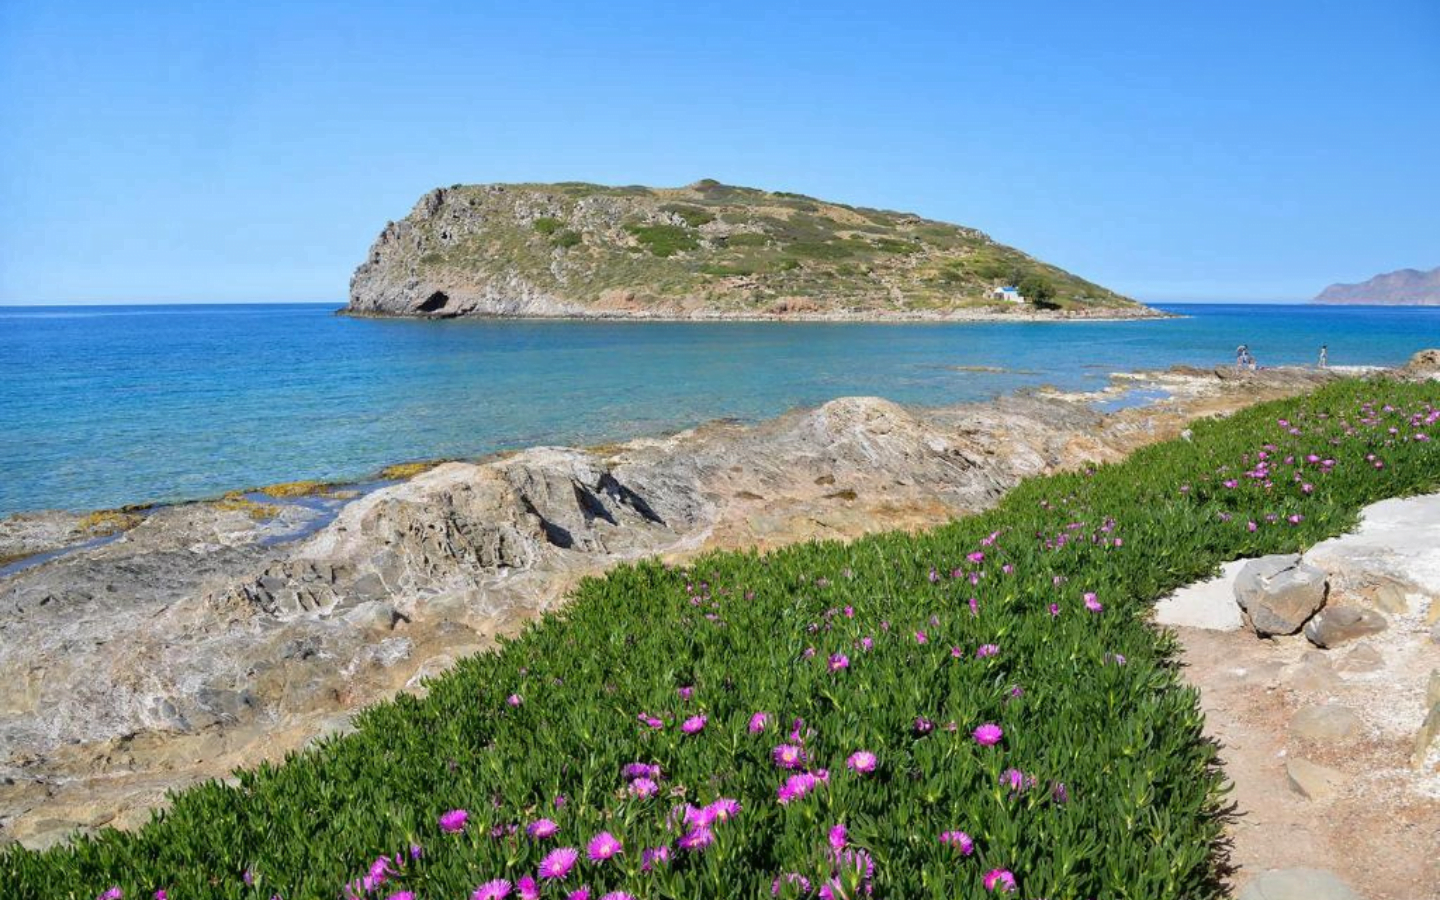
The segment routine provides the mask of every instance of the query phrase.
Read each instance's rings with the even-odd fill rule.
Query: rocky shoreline
[[[944,310],[833,310],[829,311],[791,310],[764,313],[709,310],[682,311],[650,309],[636,310],[557,308],[552,312],[531,307],[512,312],[501,309],[461,314],[446,313],[388,312],[345,307],[337,310],[335,314],[355,318],[380,319],[447,319],[451,318],[584,321],[705,322],[783,323],[800,322],[827,323],[992,323],[1117,322],[1175,318],[1180,316],[1150,307],[1041,311],[994,308],[973,308]]]
[[[0,841],[45,846],[78,829],[138,826],[170,791],[303,747],[317,736],[346,728],[350,712],[400,691],[424,691],[424,681],[466,655],[487,650],[561,602],[576,580],[624,561],[653,555],[678,560],[708,549],[776,546],[812,539],[846,539],[877,530],[922,528],[988,507],[1024,477],[1118,459],[1139,446],[1177,436],[1189,421],[1308,390],[1342,374],[1291,368],[1249,373],[1181,369],[1121,378],[1102,395],[1065,395],[1043,391],[946,409],[910,409],[876,398],[846,398],[751,426],[715,423],[667,437],[588,449],[541,447],[476,462],[452,462],[338,502],[332,520],[315,530],[322,509],[283,502],[261,514],[232,498],[148,510],[105,544],[60,556],[0,579],[0,664],[8,675],[0,690]],[[1141,386],[1166,391],[1166,400],[1105,415],[1095,405]],[[40,533],[59,535],[56,524],[31,517],[34,528],[0,522],[0,554]]]

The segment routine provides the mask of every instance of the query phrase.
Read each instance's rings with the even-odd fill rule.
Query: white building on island
[[[990,298],[1007,302],[1016,303],[1022,303],[1026,300],[1021,294],[1017,286],[1001,286],[993,289],[990,293]]]

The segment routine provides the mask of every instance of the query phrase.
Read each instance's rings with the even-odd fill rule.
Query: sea
[[[87,307],[0,307],[0,515],[49,508],[84,510],[205,498],[236,489],[301,479],[362,480],[387,464],[437,458],[471,458],[502,450],[545,444],[586,445],[670,432],[715,419],[754,421],[842,396],[873,395],[923,407],[974,401],[1045,384],[1068,390],[1100,390],[1114,371],[1233,363],[1237,344],[1247,344],[1261,366],[1313,364],[1323,343],[1333,365],[1396,365],[1421,348],[1440,345],[1440,308],[1163,304],[1174,319],[1083,323],[799,323],[482,320],[415,321],[343,318],[332,304],[154,305]]]

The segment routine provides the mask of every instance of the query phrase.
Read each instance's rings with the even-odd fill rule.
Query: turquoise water
[[[1172,306],[1189,318],[1159,321],[1069,324],[838,324],[364,320],[333,316],[334,305],[257,305],[0,308],[0,514],[40,508],[89,509],[211,496],[230,489],[296,479],[353,479],[398,461],[479,454],[545,443],[586,444],[673,430],[723,416],[751,420],[845,395],[877,395],[912,404],[940,405],[980,399],[1042,383],[1083,390],[1104,387],[1108,372],[1183,363],[1209,365],[1232,361],[1236,343],[1247,342],[1262,365],[1312,362],[1320,343],[1329,343],[1332,364],[1397,364],[1422,347],[1440,345],[1440,308]]]

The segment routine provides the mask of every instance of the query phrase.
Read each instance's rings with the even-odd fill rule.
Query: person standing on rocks
[[[1319,352],[1318,364],[1318,368],[1323,369],[1328,368],[1328,349],[1327,345],[1322,345]]]

